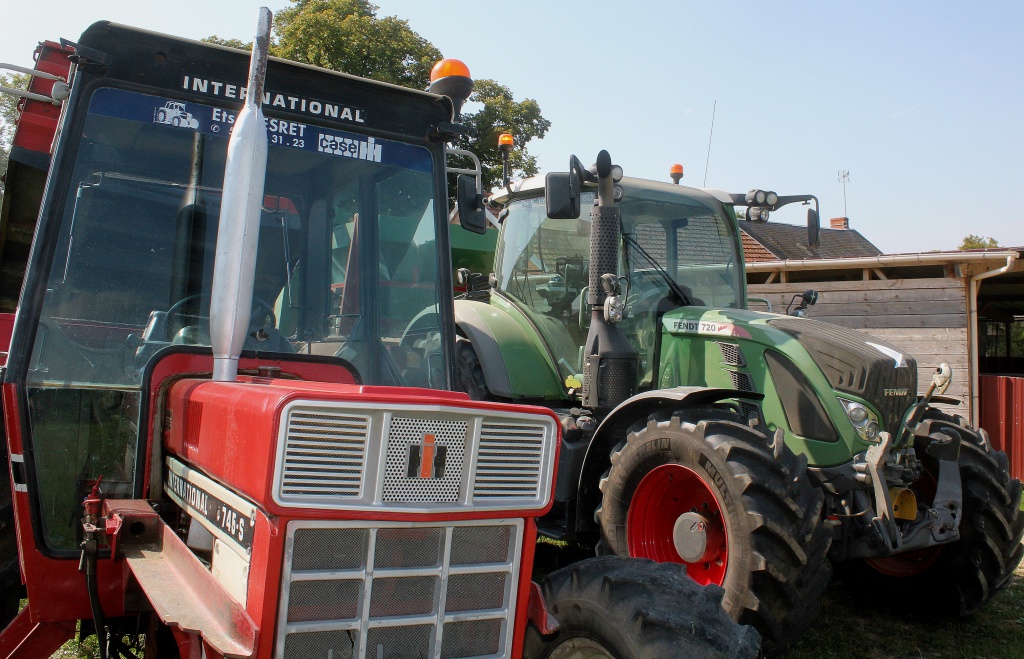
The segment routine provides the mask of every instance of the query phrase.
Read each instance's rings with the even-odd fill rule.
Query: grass
[[[1000,658],[1018,659],[1024,655],[1024,563],[1017,568],[1006,589],[979,612],[965,618],[933,623],[910,623],[894,618],[889,613],[866,610],[847,595],[841,583],[833,583],[826,593],[819,618],[790,651],[781,656],[785,659],[994,659]]]

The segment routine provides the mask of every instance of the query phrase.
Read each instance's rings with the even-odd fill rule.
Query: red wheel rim
[[[722,584],[728,565],[728,539],[721,508],[709,485],[691,469],[680,465],[669,464],[656,467],[642,479],[632,497],[627,518],[627,543],[630,556],[647,558],[662,562],[682,563],[687,565],[687,574],[700,585]],[[677,520],[686,513],[698,513],[706,523],[707,549],[700,561],[686,562],[678,553],[674,539],[674,529]]]
[[[937,561],[942,551],[942,547],[931,547],[892,556],[881,558],[866,559],[867,564],[879,572],[890,577],[902,578],[913,577],[925,571]]]

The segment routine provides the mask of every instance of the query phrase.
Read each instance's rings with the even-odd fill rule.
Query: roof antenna
[[[843,189],[844,209],[844,214],[843,216],[848,218],[847,210],[846,197],[846,185],[849,180],[849,170],[838,170],[838,179],[841,184]]]
[[[704,180],[702,187],[706,187],[706,182],[711,145],[713,134],[713,130],[715,115],[717,107],[717,98],[714,102],[713,111],[710,134],[709,135],[709,143],[708,147],[705,171]]]

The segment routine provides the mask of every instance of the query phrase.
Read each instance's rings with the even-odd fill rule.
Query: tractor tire
[[[497,400],[488,390],[481,363],[472,345],[468,340],[460,339],[457,343],[456,366],[456,390],[469,394],[472,400],[492,401]]]
[[[1019,480],[1010,477],[1008,459],[1004,452],[993,450],[985,430],[971,428],[964,418],[929,409],[924,418],[939,422],[960,435],[962,441],[958,460],[963,496],[958,540],[952,543],[883,558],[850,560],[837,564],[837,573],[856,598],[878,607],[888,607],[911,619],[928,620],[965,616],[977,611],[1008,585],[1024,551],[1021,541],[1024,530],[1024,512],[1020,510],[1022,486]],[[939,466],[924,450],[929,440],[919,440],[914,446],[928,471]]]
[[[725,589],[724,608],[737,622],[754,626],[763,638],[765,652],[772,653],[785,649],[817,618],[822,594],[831,580],[831,565],[826,557],[833,536],[822,520],[823,493],[812,485],[806,473],[806,457],[793,455],[779,431],[773,441],[741,422],[733,412],[713,405],[659,413],[633,426],[625,439],[612,452],[611,465],[599,484],[603,499],[595,514],[602,536],[597,552],[654,559],[659,562],[686,563],[688,575],[698,583],[718,585]]]
[[[615,557],[596,557],[579,562],[550,574],[542,586],[546,604],[561,627],[549,638],[542,637],[532,625],[527,631],[523,659],[585,659],[752,658],[758,656],[760,640],[755,629],[735,623],[721,607],[723,590],[714,586],[700,586],[687,577],[678,565]]]

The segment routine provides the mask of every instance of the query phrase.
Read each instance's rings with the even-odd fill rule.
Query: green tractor
[[[1006,455],[992,449],[985,432],[935,408],[952,374],[943,364],[924,393],[919,395],[916,361],[896,348],[852,330],[801,317],[815,295],[806,293],[792,316],[748,311],[742,247],[734,207],[745,205],[756,216],[813,196],[783,197],[762,190],[740,195],[627,178],[603,150],[589,170],[572,157],[570,172],[525,181],[493,199],[503,207],[493,275],[486,290],[469,290],[456,301],[459,383],[473,398],[541,403],[556,410],[564,425],[555,506],[540,523],[543,534],[604,553],[683,563],[692,579],[726,588],[725,606],[737,620],[757,626],[769,650],[787,646],[812,622],[834,566],[850,587],[874,605],[892,604],[915,616],[965,615],[978,609],[1004,587],[1020,559],[1024,516],[1019,509],[1021,484],[1009,476]],[[809,241],[817,242],[818,215],[808,211]],[[593,203],[590,218],[580,218],[580,205]]]

